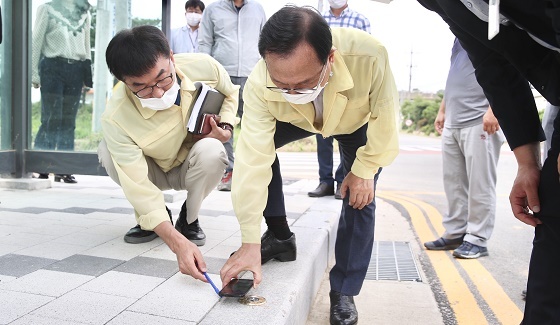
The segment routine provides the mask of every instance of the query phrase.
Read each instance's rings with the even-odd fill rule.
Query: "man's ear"
[[[330,63],[334,62],[334,54],[336,51],[337,50],[336,47],[333,46],[330,51],[328,57],[328,61],[332,62]]]

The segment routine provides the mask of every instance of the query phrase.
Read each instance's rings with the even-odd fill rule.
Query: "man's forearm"
[[[540,142],[532,142],[534,143],[529,143],[515,148],[513,151],[517,161],[519,168],[529,167],[530,168],[536,168],[541,169],[541,165]]]
[[[181,233],[180,234],[168,220],[159,224],[154,230],[159,237],[163,240],[172,251],[176,254],[180,249],[181,244],[183,244],[186,239]]]

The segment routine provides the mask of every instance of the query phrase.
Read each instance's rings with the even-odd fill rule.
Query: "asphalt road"
[[[444,312],[452,304],[454,313],[445,323],[465,323],[463,316],[471,318],[474,314],[482,312],[488,323],[507,323],[517,320],[524,307],[521,292],[525,289],[533,236],[533,229],[514,218],[510,208],[508,196],[516,174],[517,166],[513,154],[505,143],[500,156],[498,168],[497,207],[494,231],[488,245],[490,255],[476,260],[461,261],[451,258],[444,264],[437,262],[426,252],[428,258],[421,259],[424,268],[430,278],[433,290]],[[426,240],[433,240],[441,235],[441,225],[436,212],[431,213],[427,206],[431,206],[443,216],[447,213],[447,202],[443,189],[440,138],[402,135],[400,139],[401,152],[393,164],[384,169],[378,184],[378,195],[398,193],[402,198],[422,201],[425,216],[429,224],[429,231],[422,233],[413,219],[409,219],[416,231],[420,243]],[[451,288],[446,287],[446,279],[441,279],[442,274],[446,276],[455,271],[458,275],[457,281],[463,281],[470,291],[474,300],[469,306],[468,295],[460,293],[455,298],[452,292],[458,283],[451,282]],[[400,210],[406,213],[406,208]],[[467,301],[461,301],[464,297]]]

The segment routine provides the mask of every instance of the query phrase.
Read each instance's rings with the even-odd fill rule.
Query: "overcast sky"
[[[377,38],[385,45],[388,50],[392,70],[399,90],[408,90],[409,84],[409,71],[412,50],[412,76],[411,87],[427,92],[435,92],[444,88],[448,70],[452,43],[454,38],[447,26],[439,16],[421,6],[414,0],[395,0],[388,4],[367,0],[349,0],[348,3],[350,8],[363,14],[370,20],[372,33]],[[294,3],[300,5],[311,5],[317,8],[319,0],[258,0],[263,6],[268,18],[286,3]],[[184,0],[172,0],[172,9],[171,27],[178,27],[186,24],[184,16]],[[206,5],[218,0],[203,0]],[[324,0],[323,9],[328,8],[328,1]]]
[[[372,34],[382,42],[388,49],[391,67],[399,90],[408,90],[409,86],[410,66],[412,58],[412,73],[411,88],[426,92],[435,92],[444,88],[449,66],[450,52],[453,40],[453,36],[444,22],[435,14],[420,6],[416,0],[394,0],[389,4],[368,0],[349,0],[348,4],[353,9],[365,15],[370,21],[372,28]],[[132,0],[132,15],[136,17],[161,19],[161,2],[152,0]],[[287,3],[318,7],[318,0],[251,0],[260,2],[263,6],[268,18]],[[186,22],[184,15],[184,4],[186,0],[171,0],[172,9],[171,24],[172,28],[183,26]],[[33,0],[32,7],[33,21],[37,6],[48,0]],[[328,9],[328,0],[323,1],[323,9]],[[206,5],[219,0],[203,0]],[[97,5],[98,0],[88,0],[93,6]]]

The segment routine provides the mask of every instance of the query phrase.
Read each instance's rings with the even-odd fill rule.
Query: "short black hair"
[[[194,8],[199,7],[201,11],[204,11],[205,7],[204,3],[200,0],[188,0],[185,4],[185,10],[187,10],[189,8]]]
[[[260,55],[264,58],[266,54],[275,54],[285,56],[289,56],[301,42],[307,42],[315,51],[322,64],[326,63],[332,47],[332,36],[330,28],[326,21],[314,8],[306,6],[302,7],[291,5],[287,5],[271,16],[265,24],[261,32],[258,46]]]
[[[170,48],[167,40],[163,32],[155,26],[144,25],[135,27],[131,29],[125,29],[117,33],[109,43],[106,52],[106,62],[111,73],[118,79],[123,81],[125,77],[139,77],[147,73],[154,67],[161,56],[168,58],[170,57]]]

